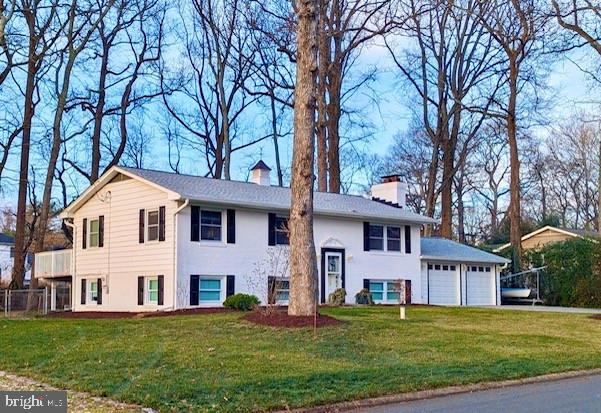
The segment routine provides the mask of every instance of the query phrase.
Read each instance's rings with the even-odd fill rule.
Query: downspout
[[[177,309],[177,295],[178,281],[177,266],[178,262],[177,257],[177,236],[178,218],[178,214],[189,205],[190,201],[189,199],[186,199],[182,205],[176,209],[173,215],[174,219],[173,244],[172,252],[173,250],[173,267],[172,271],[173,283],[173,302],[172,309],[175,310]]]
[[[76,278],[76,250],[77,240],[76,225],[64,219],[64,224],[71,228],[73,232],[73,237],[71,259],[72,284],[71,289],[71,310],[73,310],[74,305],[76,301],[75,300]]]

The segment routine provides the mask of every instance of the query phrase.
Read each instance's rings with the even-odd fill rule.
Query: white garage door
[[[468,265],[468,270],[466,274],[467,305],[496,305],[495,292],[495,276],[492,266],[482,265]]]
[[[429,263],[428,266],[429,292],[429,303],[435,305],[459,305],[459,283],[457,267],[455,264]]]

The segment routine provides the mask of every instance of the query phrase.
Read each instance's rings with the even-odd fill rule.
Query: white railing
[[[64,250],[48,251],[35,254],[35,261],[34,274],[36,278],[51,278],[67,276],[71,276],[71,257],[72,249],[66,249]]]

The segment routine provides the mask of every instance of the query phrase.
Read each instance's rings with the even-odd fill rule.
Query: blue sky
[[[379,67],[379,74],[371,92],[365,91],[358,92],[353,98],[356,104],[365,108],[364,114],[372,125],[374,135],[368,147],[371,152],[381,155],[385,154],[395,134],[408,127],[409,117],[408,107],[411,103],[399,86],[399,72],[393,69],[387,52],[382,46],[372,46],[364,50],[356,63],[358,68]],[[557,97],[552,107],[551,118],[560,121],[567,118],[578,108],[589,108],[595,99],[590,93],[591,87],[585,76],[575,64],[565,58],[556,62],[548,82]],[[274,167],[272,141],[267,140],[262,143],[234,155],[232,173],[234,179],[246,180],[248,168],[261,156],[270,166]],[[157,169],[167,169],[166,152],[166,144],[161,136],[153,136],[153,152],[146,167]],[[9,169],[11,178],[8,185],[0,196],[0,205],[14,205],[16,181],[14,178],[18,169],[18,153],[13,153]],[[292,157],[291,136],[281,140],[281,152],[283,165],[289,165]],[[188,153],[184,172],[193,174],[204,172],[195,159],[196,153]],[[33,165],[43,170],[45,166],[40,160],[32,157]],[[380,102],[377,106],[370,103],[374,92],[377,96]],[[266,121],[259,116],[249,123],[257,122],[262,124]],[[545,128],[536,132],[542,137],[548,134]],[[82,184],[77,184],[79,193],[86,188]],[[44,177],[38,176],[38,182]],[[152,113],[148,116],[152,118]]]

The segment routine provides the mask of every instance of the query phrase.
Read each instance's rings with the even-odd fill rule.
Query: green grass
[[[35,378],[56,385],[168,411],[247,411],[306,406],[442,386],[525,377],[560,371],[601,367],[601,323],[584,315],[517,312],[476,309],[413,307],[408,310],[408,321],[398,321],[398,308],[387,307],[324,309],[325,313],[347,321],[345,325],[320,329],[315,340],[310,329],[290,330],[260,327],[241,320],[238,313],[118,320],[70,320],[64,319],[0,320],[0,369]]]

